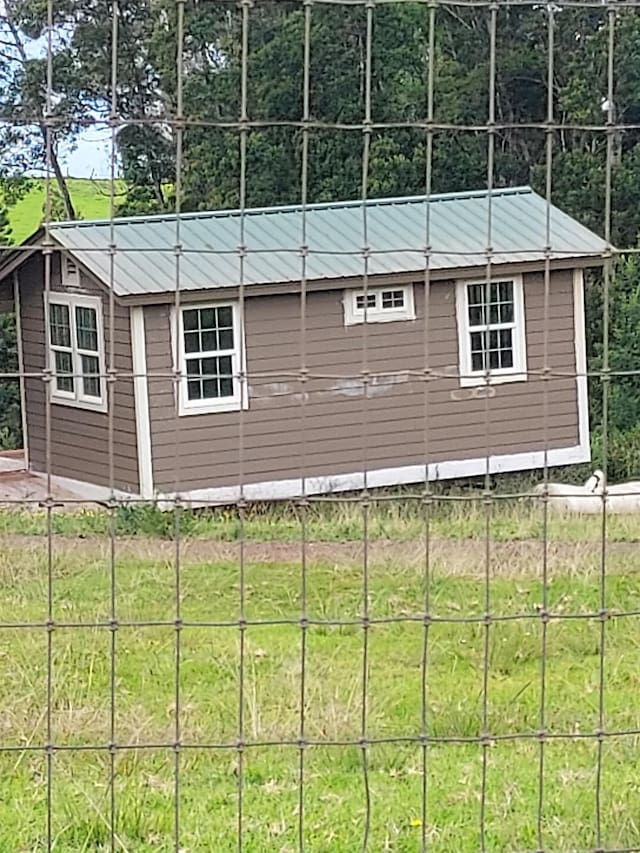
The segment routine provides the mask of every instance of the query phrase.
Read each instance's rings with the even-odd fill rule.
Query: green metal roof
[[[302,273],[302,244],[306,244],[306,273],[308,280],[337,280],[364,274],[366,253],[368,275],[422,272],[428,247],[430,268],[435,271],[472,267],[485,268],[489,243],[494,264],[544,261],[545,245],[549,243],[550,259],[600,257],[608,248],[605,241],[525,186],[508,189],[424,196],[308,205],[266,208],[139,217],[113,220],[54,223],[50,229],[52,237],[101,280],[110,284],[110,243],[115,247],[114,289],[118,296],[129,297],[170,292],[176,290],[177,262],[176,244],[180,243],[179,282],[180,290],[196,290],[300,281]]]

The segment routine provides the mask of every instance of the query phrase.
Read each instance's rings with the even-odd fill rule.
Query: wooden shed
[[[583,269],[601,265],[608,246],[597,236],[526,187],[443,195],[257,209],[57,223],[5,256],[0,272],[0,307],[15,309],[18,321],[28,465],[69,480],[151,500],[179,496],[193,504],[288,497],[417,482],[501,472],[585,462],[590,459],[584,323]]]

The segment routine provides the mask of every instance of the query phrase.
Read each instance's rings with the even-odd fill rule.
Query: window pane
[[[502,323],[512,323],[514,320],[514,311],[512,303],[503,303],[499,305],[499,314],[497,322]]]
[[[210,351],[214,351],[218,349],[216,331],[203,331],[201,335],[201,350],[199,350],[203,352]]]
[[[183,323],[185,331],[192,331],[198,329],[198,310],[183,310]]]
[[[512,349],[512,331],[509,329],[503,329],[499,331],[499,344],[502,349]]]
[[[215,317],[216,309],[202,309],[198,311],[199,315],[199,321],[201,329],[211,329],[215,328],[216,324]]]
[[[404,306],[404,292],[401,290],[394,290],[390,291],[382,291],[382,309],[401,308]]]
[[[220,380],[220,390],[219,397],[228,397],[233,396],[233,381],[231,377],[223,376]]]
[[[54,346],[71,347],[71,342],[69,312],[68,306],[59,304],[50,304],[50,330],[51,344]]]
[[[479,326],[484,324],[483,315],[483,308],[480,306],[469,306],[469,322],[470,326]]]
[[[231,356],[223,356],[217,359],[218,363],[219,369],[220,374],[228,376],[232,376],[233,371],[232,366],[232,360]]]
[[[500,322],[500,308],[502,307],[496,304],[491,304],[488,309],[488,324],[496,324]]]
[[[468,301],[470,306],[480,306],[484,304],[484,297],[483,293],[484,289],[484,284],[474,284],[468,286]]]
[[[232,311],[231,307],[224,307],[216,309],[217,315],[217,325],[219,328],[224,327],[232,327],[233,320]]]
[[[233,330],[231,329],[222,329],[219,333],[219,349],[224,350],[233,349],[234,345]]]
[[[471,366],[473,371],[483,371],[485,368],[485,332],[474,332],[470,334],[471,354]]]
[[[201,381],[188,381],[187,384],[188,400],[202,399]]]
[[[81,355],[83,390],[84,395],[99,398],[101,395],[101,381],[99,375],[99,361],[97,357]]]
[[[200,360],[200,367],[203,378],[211,379],[212,378],[217,378],[218,372],[218,359],[214,357],[215,358],[206,358]]]
[[[185,332],[184,338],[185,346],[185,353],[195,353],[200,352],[200,335],[197,331],[195,332]]]
[[[484,353],[481,351],[472,353],[471,361],[471,365],[472,371],[477,372],[483,372],[485,368],[484,367]]]
[[[57,351],[54,353],[55,359],[56,389],[60,391],[74,393],[74,384],[72,358],[71,353]]]
[[[499,298],[500,302],[513,302],[513,282],[501,282],[498,284]]]
[[[214,379],[207,379],[203,381],[202,386],[202,398],[209,399],[216,398],[219,396],[218,389],[218,378]]]
[[[94,309],[85,307],[77,307],[75,311],[76,323],[77,343],[79,348],[95,352],[98,351],[97,314]]]

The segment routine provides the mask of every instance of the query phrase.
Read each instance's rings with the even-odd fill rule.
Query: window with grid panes
[[[393,287],[377,287],[367,288],[366,295],[363,290],[352,290],[345,293],[345,320],[346,326],[365,322],[372,323],[415,319],[415,314],[412,284]]]
[[[240,366],[239,335],[237,319],[237,306],[230,304],[187,307],[181,308],[182,409],[186,411],[214,411],[237,407],[240,402]]]
[[[463,304],[458,307],[460,344],[461,354],[461,373],[472,380],[474,376],[489,378],[503,377],[505,382],[509,377],[521,379],[525,371],[524,314],[521,279],[516,277],[509,280],[461,282],[462,292],[457,293]]]
[[[89,408],[102,408],[106,401],[102,379],[103,367],[103,352],[100,299],[90,297],[76,297],[63,294],[49,295],[48,317],[49,343],[53,376],[51,386],[51,400]]]

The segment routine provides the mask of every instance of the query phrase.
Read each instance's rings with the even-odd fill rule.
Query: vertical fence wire
[[[174,422],[175,436],[174,485],[176,500],[174,507],[175,516],[174,531],[175,544],[174,559],[175,607],[175,675],[173,711],[174,717],[174,778],[173,782],[174,794],[174,851],[178,853],[183,849],[181,838],[181,827],[182,713],[182,638],[183,634],[182,601],[182,502],[180,497],[182,489],[182,468],[180,462],[182,433],[178,415],[180,395],[185,382],[180,372],[181,366],[179,361],[174,367],[176,384],[176,418]],[[175,128],[176,148],[175,210],[175,284],[174,305],[175,319],[174,326],[175,332],[174,347],[177,354],[181,351],[182,342],[179,337],[182,333],[181,304],[183,245],[182,230],[182,180],[184,133],[184,57],[185,35],[185,0],[176,0],[175,6],[176,18],[176,110]]]
[[[490,371],[490,331],[484,331],[484,338],[484,438],[485,442],[484,509],[485,513],[484,530],[484,615],[482,678],[481,745],[482,774],[481,778],[479,842],[482,853],[487,850],[487,798],[489,749],[491,742],[489,734],[490,704],[489,698],[492,612],[491,607],[492,538],[493,498],[491,478],[491,458],[492,448],[491,425],[491,407],[492,391]],[[489,329],[493,275],[493,204],[492,194],[494,189],[496,102],[496,60],[499,4],[494,3],[489,6],[488,36],[489,44],[488,67],[487,171],[486,229],[486,260],[483,307],[485,329]]]
[[[554,123],[554,66],[555,43],[554,39],[555,9],[549,4],[546,17],[547,45],[546,115],[548,126],[545,132],[545,234],[543,332],[543,365],[542,369],[543,413],[543,486],[548,490],[549,466],[549,430],[549,384],[552,378],[552,368],[549,362],[549,337],[550,305],[552,234],[551,230]],[[548,617],[549,597],[549,565],[548,556],[549,534],[548,499],[542,501],[541,607],[540,612],[541,645],[540,650],[540,687],[538,789],[536,831],[538,849],[544,849],[545,748],[546,744]]]
[[[467,748],[481,751],[477,848],[486,853],[493,849],[493,786],[504,782],[491,772],[491,748],[498,742],[530,747],[536,758],[534,807],[530,807],[537,853],[550,853],[547,802],[551,785],[551,743],[570,743],[576,732],[555,732],[551,727],[551,625],[598,622],[597,727],[581,739],[595,746],[593,853],[640,850],[640,843],[612,846],[606,825],[605,749],[611,737],[640,733],[615,728],[607,713],[607,620],[639,615],[609,610],[608,481],[611,383],[619,378],[610,368],[610,302],[616,286],[616,249],[613,246],[615,140],[626,129],[619,127],[615,80],[616,29],[622,4],[561,1],[543,8],[546,48],[544,121],[530,123],[532,132],[543,134],[544,245],[533,247],[542,257],[542,367],[531,369],[531,384],[540,387],[542,427],[535,446],[542,448],[542,494],[537,579],[540,582],[540,605],[536,615],[524,611],[506,616],[495,610],[495,522],[506,498],[494,464],[497,391],[489,367],[492,302],[502,273],[496,273],[495,199],[501,184],[497,174],[502,136],[518,124],[504,120],[498,97],[503,15],[537,10],[537,4],[507,0],[419,0],[425,29],[425,114],[415,121],[379,121],[376,114],[381,90],[376,44],[385,34],[378,22],[387,7],[409,5],[404,0],[299,0],[302,61],[301,117],[293,122],[272,115],[260,122],[252,117],[250,58],[254,31],[259,42],[262,0],[242,0],[229,12],[229,28],[239,37],[237,120],[204,122],[185,113],[185,82],[191,62],[188,0],[175,0],[175,115],[167,121],[175,143],[174,244],[157,248],[160,265],[170,250],[174,256],[174,290],[170,304],[171,372],[148,368],[142,378],[146,384],[172,385],[173,413],[173,478],[168,510],[172,513],[172,619],[120,618],[119,512],[124,504],[120,486],[117,414],[124,381],[138,378],[121,370],[116,346],[121,306],[117,298],[118,276],[127,251],[117,243],[118,130],[126,123],[121,115],[119,58],[125,24],[120,0],[112,0],[108,126],[110,127],[107,290],[101,303],[106,307],[104,366],[101,360],[97,380],[106,396],[106,498],[109,600],[104,619],[62,622],[56,608],[56,474],[60,471],[55,407],[51,407],[57,365],[52,361],[50,307],[68,247],[63,252],[52,237],[54,159],[58,154],[54,102],[55,0],[46,0],[45,103],[42,116],[46,162],[44,214],[39,249],[43,272],[44,370],[19,369],[21,380],[40,383],[44,402],[43,472],[47,491],[43,502],[46,534],[46,619],[19,625],[2,621],[2,629],[38,628],[46,632],[45,729],[43,741],[32,747],[44,756],[46,767],[45,809],[39,845],[50,853],[58,849],[59,824],[56,756],[99,762],[101,754],[109,773],[105,792],[107,843],[112,852],[128,849],[118,833],[124,815],[119,798],[119,762],[126,754],[147,749],[172,753],[172,837],[154,839],[176,853],[191,849],[186,751],[195,750],[234,758],[235,845],[239,852],[261,848],[256,840],[265,827],[249,805],[253,795],[252,759],[259,751],[281,748],[296,756],[290,839],[299,851],[315,850],[316,788],[323,783],[311,769],[313,747],[359,752],[362,800],[352,820],[360,833],[357,843],[365,853],[379,843],[377,819],[386,805],[377,796],[377,746],[411,746],[419,761],[419,789],[414,803],[420,812],[419,850],[440,849],[432,804],[442,780],[435,779],[442,751]],[[190,128],[207,127],[212,134],[230,134],[238,141],[238,242],[218,254],[237,264],[237,315],[232,326],[241,344],[232,381],[240,388],[232,506],[237,521],[238,598],[235,619],[222,619],[212,604],[203,619],[185,619],[185,526],[192,518],[184,495],[189,489],[182,461],[189,418],[179,416],[187,379],[181,358],[185,304],[196,304],[203,295],[183,294],[183,277],[193,253],[206,260],[212,247],[186,245],[183,172]],[[601,369],[589,375],[599,381],[602,395],[601,468],[606,476],[599,529],[598,610],[568,615],[552,610],[550,487],[553,403],[568,377],[581,382],[579,363],[572,372],[560,369],[552,340],[557,305],[553,197],[555,188],[554,157],[559,133],[569,129],[605,135]],[[257,473],[252,469],[251,443],[261,425],[252,419],[252,382],[278,381],[284,373],[253,362],[251,334],[261,319],[248,296],[256,264],[270,252],[260,252],[250,226],[254,161],[250,157],[255,135],[274,128],[287,128],[300,148],[300,218],[292,246],[283,232],[274,255],[291,255],[299,265],[299,371],[284,372],[296,391],[299,456],[291,461],[296,493],[288,505],[299,526],[295,558],[297,609],[295,618],[277,612],[256,619],[250,582],[255,568],[251,561],[249,520],[256,508],[250,498]],[[389,380],[378,367],[378,329],[371,324],[369,297],[385,251],[376,251],[371,193],[376,134],[385,128],[420,133],[424,152],[424,245],[405,247],[421,259],[415,264],[416,317],[422,322],[419,369],[408,371],[423,422],[416,442],[419,473],[409,492],[373,492],[377,467],[375,385]],[[479,432],[482,490],[471,495],[440,490],[435,405],[441,383],[461,380],[463,360],[441,374],[437,363],[435,289],[443,286],[436,268],[442,249],[434,226],[434,185],[442,183],[435,160],[442,133],[486,135],[485,249],[475,267],[482,295],[483,383],[465,389],[465,401],[474,400]],[[318,367],[316,328],[311,339],[311,311],[316,309],[316,262],[312,214],[316,176],[312,168],[313,142],[318,134],[351,134],[355,148],[361,135],[360,198],[354,200],[363,244],[341,253],[360,266],[363,321],[353,338],[359,341],[361,369]],[[118,662],[123,654],[122,626],[173,631],[172,735],[164,742],[121,743]],[[108,631],[108,735],[105,743],[84,743],[76,749],[58,741],[57,711],[67,686],[56,672],[59,629]],[[564,123],[558,118],[557,83],[560,15],[570,11],[605,8],[607,112],[605,127]],[[184,629],[210,628],[234,634],[237,687],[230,702],[235,711],[231,738],[185,741],[187,702]],[[362,636],[357,664],[358,723],[350,736],[316,737],[310,723],[314,696],[311,639],[315,628],[348,628]],[[247,710],[254,677],[249,661],[248,629],[290,630],[300,637],[296,651],[295,721],[288,736],[251,737]],[[354,611],[327,619],[313,616],[315,569],[311,520],[338,507],[353,508],[361,521],[360,600]],[[476,32],[486,40],[487,118],[478,116],[474,125],[436,121],[441,46],[437,35],[444,16],[455,15],[463,28],[470,14],[483,22]],[[421,528],[421,607],[418,612],[380,616],[374,592],[376,513],[389,506],[408,515],[418,505]],[[436,615],[434,568],[435,522],[440,508],[481,502],[482,533],[476,538],[468,563],[483,564],[475,573],[480,584],[482,613],[469,613],[462,602],[462,616]],[[539,627],[539,693],[531,729],[495,734],[492,708],[493,654],[499,627],[511,623]],[[318,494],[314,392],[324,382],[355,379],[362,401],[353,405],[353,430],[360,433],[357,495]],[[314,116],[314,22],[337,10],[348,19],[359,45],[362,120],[325,122]],[[373,723],[377,629],[415,624],[420,632],[419,719],[415,728],[377,735]],[[473,733],[439,734],[431,709],[442,699],[434,693],[432,672],[438,652],[434,634],[441,625],[452,631],[472,627],[480,636],[480,707]],[[211,425],[207,453],[216,454],[219,432]],[[582,272],[571,284],[575,311]],[[84,379],[74,359],[73,382]],[[630,14],[640,11],[639,3],[624,4]],[[155,351],[159,341],[147,340],[147,353]],[[0,752],[14,750],[0,740]]]
[[[47,624],[46,735],[47,819],[46,835],[48,852],[52,849],[54,841],[53,806],[54,748],[53,710],[54,698],[54,586],[53,541],[52,436],[52,419],[50,389],[53,374],[49,347],[46,348],[43,378],[45,403],[45,446],[47,565]],[[45,111],[44,123],[45,131],[45,198],[43,232],[44,292],[45,310],[48,316],[52,281],[53,243],[49,228],[52,216],[51,174],[52,168],[53,144],[50,120],[52,108],[53,80],[53,51],[52,47],[54,14],[53,0],[47,0],[46,13],[47,17],[46,34],[47,45]],[[44,333],[47,338],[50,333],[48,326]],[[65,256],[59,255],[61,265]]]
[[[424,306],[423,311],[423,353],[424,365],[423,388],[423,417],[424,489],[423,497],[424,521],[424,567],[423,582],[424,622],[421,659],[421,715],[422,763],[420,831],[422,852],[427,850],[429,775],[428,731],[429,725],[429,641],[431,609],[431,518],[433,507],[429,473],[430,468],[429,421],[430,408],[429,401],[431,390],[430,332],[432,327],[431,306],[431,195],[432,191],[434,134],[430,125],[434,119],[434,101],[436,5],[430,4],[427,11],[427,74],[426,85],[427,127],[425,145],[425,265],[423,283]]]
[[[110,845],[111,853],[117,850],[116,735],[117,659],[117,579],[116,558],[117,504],[115,492],[115,414],[117,373],[115,359],[116,340],[115,319],[116,241],[115,228],[116,200],[115,193],[117,170],[116,132],[118,119],[118,76],[119,0],[111,2],[111,77],[110,82],[111,98],[109,120],[110,126],[109,179],[109,280],[108,303],[108,366],[105,376],[99,368],[98,382],[105,385],[108,411],[108,468],[109,502],[110,624],[110,708],[109,731],[109,785],[110,805],[109,809]]]
[[[596,848],[603,848],[602,818],[603,814],[602,798],[603,772],[606,724],[605,710],[607,615],[607,521],[609,399],[611,378],[609,373],[610,313],[610,302],[612,283],[615,273],[611,258],[612,176],[615,134],[614,123],[614,109],[616,93],[614,86],[614,60],[616,13],[614,4],[607,4],[607,46],[606,67],[607,95],[606,146],[604,216],[604,236],[608,249],[604,267],[603,300],[603,333],[602,386],[602,470],[604,474],[604,490],[602,496],[599,615],[598,719],[596,735],[596,746],[597,756],[595,794],[595,832]]]
[[[239,530],[239,663],[237,762],[237,796],[238,852],[244,851],[245,813],[245,714],[246,694],[245,690],[247,638],[246,596],[247,592],[246,575],[245,526],[246,513],[245,490],[245,434],[244,407],[243,402],[240,407],[238,426],[239,461],[238,470],[239,496],[238,500]],[[240,329],[245,331],[245,297],[247,245],[246,226],[247,192],[247,162],[249,127],[248,99],[249,93],[249,49],[250,11],[253,5],[252,0],[241,0],[241,67],[240,90],[239,153],[239,225],[240,229],[238,250],[239,256],[239,297]]]
[[[307,454],[307,406],[308,386],[307,345],[307,255],[308,249],[307,216],[309,169],[309,141],[311,49],[312,0],[303,0],[303,77],[302,108],[301,193],[301,231],[300,338],[299,342],[300,358],[299,390],[300,400],[301,483],[299,507],[300,529],[300,674],[299,721],[298,810],[298,850],[305,851],[305,765],[306,731],[308,617],[307,541],[308,537],[308,509],[306,476]]]
[[[372,77],[374,13],[375,0],[369,0],[365,4],[364,86],[364,106],[362,172],[362,181],[363,289],[365,312],[363,330],[362,373],[363,391],[362,395],[363,469],[362,517],[363,547],[362,569],[363,573],[362,600],[362,633],[361,715],[360,730],[361,763],[365,805],[362,845],[362,850],[367,852],[370,838],[372,806],[369,766],[368,727],[370,651],[369,523],[371,505],[369,487],[369,456],[368,452],[370,381],[367,318],[369,285],[369,256],[370,251],[367,202],[369,195],[369,177],[372,127]]]

